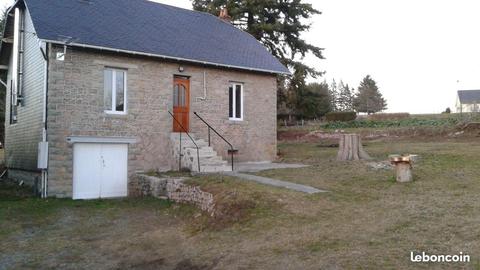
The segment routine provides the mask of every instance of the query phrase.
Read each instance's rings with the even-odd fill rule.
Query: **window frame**
[[[111,88],[111,108],[109,109],[105,109],[106,106],[105,103],[103,105],[105,114],[118,115],[126,115],[128,111],[127,112],[128,106],[127,107],[128,101],[128,99],[127,74],[128,73],[126,69],[110,67],[105,67],[103,71],[104,73],[103,78],[104,76],[104,86],[103,91],[104,99],[105,101],[105,82],[106,78],[105,73],[107,71],[112,71]],[[123,80],[124,88],[124,110],[122,111],[117,111],[115,105],[116,107],[117,89],[116,80],[116,76],[117,72],[123,72],[124,76]]]
[[[232,96],[232,117],[230,117],[230,104],[228,105],[229,107],[228,112],[228,116],[230,121],[243,121],[244,119],[244,84],[239,82],[230,82],[228,91],[228,95],[230,95],[230,89],[231,87],[233,91]],[[236,117],[236,112],[237,114],[236,107],[236,87],[240,85],[240,98],[241,96],[240,105],[240,118]],[[229,104],[230,103],[230,99],[229,97]]]

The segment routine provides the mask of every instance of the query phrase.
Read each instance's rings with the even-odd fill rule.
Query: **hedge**
[[[325,115],[327,121],[332,122],[345,122],[352,121],[356,119],[356,112],[351,111],[349,112],[330,112]]]

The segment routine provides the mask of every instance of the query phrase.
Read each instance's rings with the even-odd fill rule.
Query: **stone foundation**
[[[197,186],[188,185],[183,182],[187,179],[182,177],[150,176],[142,174],[137,174],[134,180],[130,182],[130,186],[129,188],[131,196],[153,196],[159,198],[165,197],[175,202],[192,204],[204,211],[214,215],[214,201],[213,194],[203,191]]]
[[[18,182],[19,182],[23,181],[25,185],[31,186],[34,187],[35,185],[39,186],[41,181],[41,173],[39,172],[35,172],[20,170],[12,169],[8,169],[8,178],[9,178]]]

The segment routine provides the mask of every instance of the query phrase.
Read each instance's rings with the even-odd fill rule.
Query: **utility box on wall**
[[[48,167],[48,142],[39,142],[38,147],[38,154],[37,165],[38,169],[47,169]]]

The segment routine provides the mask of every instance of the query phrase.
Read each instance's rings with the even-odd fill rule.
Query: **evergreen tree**
[[[352,91],[348,85],[348,84],[345,85],[341,80],[338,87],[338,91],[337,106],[340,111],[352,111],[353,109],[353,95]]]
[[[337,111],[339,110],[338,101],[339,95],[337,85],[335,79],[333,79],[331,84],[329,88],[330,97],[331,107],[332,111]]]
[[[331,111],[331,100],[328,83],[312,83],[307,85],[299,91],[299,97],[297,105],[299,109],[299,117],[307,119],[311,119],[318,118],[323,116],[327,113]]]
[[[353,102],[354,108],[357,112],[364,112],[369,114],[374,113],[385,110],[387,106],[386,100],[384,99],[377,86],[375,81],[371,77],[369,74],[361,82],[356,95]]]
[[[309,53],[323,60],[322,49],[309,43],[301,38],[302,33],[306,32],[310,29],[310,25],[307,20],[321,12],[313,8],[311,4],[304,3],[300,0],[191,0],[194,10],[206,12],[218,16],[222,8],[226,7],[230,16],[233,25],[249,33],[260,42],[277,58],[292,71],[293,77],[278,79],[285,80],[287,86],[284,90],[290,93],[279,93],[279,102],[283,101],[292,110],[297,110],[300,108],[292,108],[296,102],[301,87],[305,86],[305,78],[308,76],[316,77],[321,75],[322,73],[309,66],[305,65],[300,61]],[[285,100],[285,98],[290,98],[293,100]]]

